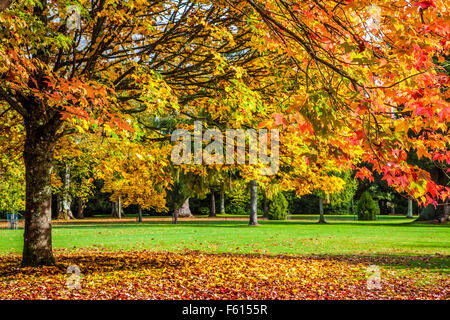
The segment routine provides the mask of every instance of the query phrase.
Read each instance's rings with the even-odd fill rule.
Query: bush
[[[270,220],[286,220],[287,218],[288,210],[288,202],[283,194],[284,193],[279,192],[279,193],[274,195],[269,203],[268,210],[268,216]]]
[[[226,192],[225,205],[225,210],[227,214],[236,215],[248,215],[250,211],[250,197],[248,189],[246,184],[238,184]]]
[[[295,191],[289,191],[283,192],[288,202],[288,211],[294,214],[317,214],[317,206],[318,198],[316,195],[310,194],[299,197],[295,194]]]
[[[333,193],[328,196],[330,202],[324,205],[324,213],[326,214],[343,215],[352,213],[351,206],[352,208],[352,199],[354,198],[358,185],[357,181],[355,179],[351,170],[343,172],[333,172],[332,175],[336,177],[341,178],[345,183],[344,187],[341,191]]]
[[[376,215],[379,214],[380,210],[378,205],[372,198],[369,192],[365,191],[362,195],[359,201],[358,202],[357,208],[358,220],[374,220],[376,219]]]
[[[422,209],[419,215],[418,221],[426,221],[433,220],[437,218],[438,218],[438,214],[433,205],[431,204]]]
[[[351,206],[351,202],[347,202],[349,203],[344,203],[336,205],[330,204],[324,204],[324,214],[333,215],[345,215],[352,214]]]

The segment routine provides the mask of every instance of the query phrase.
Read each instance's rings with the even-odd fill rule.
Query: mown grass
[[[208,252],[257,253],[306,255],[311,254],[371,254],[416,255],[431,254],[450,255],[450,225],[437,225],[416,223],[401,217],[390,217],[371,222],[360,222],[344,216],[327,216],[328,225],[315,224],[316,216],[303,216],[300,220],[278,221],[260,221],[260,227],[248,227],[246,221],[201,219],[192,221],[182,221],[177,225],[172,225],[170,221],[153,221],[149,219],[140,224],[136,222],[122,222],[97,224],[93,222],[62,225],[54,225],[53,230],[53,245],[55,249],[63,249],[95,247],[114,249],[132,250],[142,248],[156,250],[178,251],[186,249]],[[0,229],[0,253],[20,252],[23,244],[23,230],[14,230]]]
[[[170,220],[163,221],[158,217],[146,217],[143,223],[98,218],[53,226],[53,248],[57,250],[82,251],[86,249],[127,250],[142,250],[181,252],[192,250],[208,253],[220,253],[266,255],[321,256],[338,256],[351,260],[355,257],[366,258],[376,264],[384,265],[410,273],[414,270],[424,270],[441,273],[450,273],[450,225],[439,225],[424,223],[418,223],[406,218],[395,216],[381,216],[379,220],[368,222],[355,221],[353,216],[327,216],[328,224],[316,224],[318,217],[313,215],[294,216],[289,221],[274,221],[260,220],[260,227],[249,227],[246,220],[224,220],[201,218],[188,221],[181,219],[179,225],[173,225]],[[0,254],[20,254],[23,244],[23,229],[15,230],[0,229]]]

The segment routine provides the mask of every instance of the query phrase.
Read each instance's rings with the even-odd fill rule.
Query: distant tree
[[[257,184],[256,180],[252,180],[249,182],[250,196],[250,216],[249,225],[252,226],[257,226],[258,224],[257,209]]]
[[[324,224],[328,222],[325,221],[324,213],[323,202],[323,198],[321,197],[319,197],[319,219],[318,223],[320,224]]]

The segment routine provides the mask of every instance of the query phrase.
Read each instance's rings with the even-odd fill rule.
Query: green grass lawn
[[[318,216],[296,216],[287,221],[260,221],[259,227],[248,227],[248,220],[202,219],[180,220],[180,225],[172,225],[170,219],[146,218],[142,224],[132,221],[134,217],[127,216],[128,221],[111,219],[107,217],[72,222],[56,223],[53,227],[53,245],[57,262],[56,266],[31,270],[18,268],[23,241],[23,229],[15,230],[0,229],[0,298],[42,299],[156,299],[179,298],[187,299],[248,297],[270,299],[276,296],[292,299],[340,297],[346,299],[392,299],[447,299],[450,270],[450,225],[439,225],[415,222],[399,216],[381,216],[377,221],[367,222],[354,221],[353,216],[327,216],[328,224],[318,225]],[[83,273],[83,286],[76,297],[65,289],[67,267],[74,264],[80,267]],[[368,268],[374,264],[379,270],[383,287],[373,292],[367,289]],[[249,290],[245,289],[249,282],[257,284],[261,281],[270,281]],[[209,255],[203,253],[227,253]]]
[[[352,216],[327,216],[329,224],[321,225],[315,223],[316,216],[298,216],[288,221],[260,221],[260,227],[248,227],[246,221],[200,219],[196,221],[180,221],[180,225],[172,225],[170,221],[146,221],[140,224],[136,222],[112,223],[82,223],[53,226],[53,248],[58,249],[67,249],[95,247],[129,250],[144,248],[154,250],[179,251],[188,249],[214,253],[247,253],[304,255],[317,254],[346,255],[351,254],[374,255],[450,255],[450,225],[437,225],[416,223],[401,217],[382,217],[378,221],[368,222],[354,221]],[[0,253],[20,253],[23,242],[23,229],[15,230],[0,229]]]

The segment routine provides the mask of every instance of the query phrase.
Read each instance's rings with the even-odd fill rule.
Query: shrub
[[[345,182],[344,186],[342,190],[338,192],[332,193],[328,196],[330,202],[324,205],[324,210],[325,214],[333,214],[342,215],[351,213],[352,200],[356,192],[358,184],[356,180],[353,176],[353,174],[351,170],[343,172],[332,172],[333,176],[340,178]]]
[[[435,210],[434,206],[431,204],[422,209],[419,215],[418,221],[426,221],[433,220],[437,218],[438,218],[437,210]]]
[[[295,191],[288,191],[283,193],[288,202],[288,211],[294,214],[316,214],[317,208],[318,197],[316,195],[310,194],[299,197],[295,194]]]
[[[288,202],[283,194],[283,193],[280,192],[274,195],[269,203],[268,210],[268,216],[270,220],[285,220],[287,219],[288,207]]]
[[[238,184],[226,192],[225,210],[227,214],[238,215],[248,215],[250,208],[250,197],[247,186],[244,184]]]
[[[334,215],[347,215],[352,213],[351,206],[351,202],[347,202],[349,203],[342,203],[337,205],[329,204],[324,204],[324,212],[325,214]]]
[[[369,192],[365,191],[362,195],[358,202],[357,208],[358,220],[374,220],[376,219],[376,215],[379,214],[380,210],[378,205],[372,198]]]

